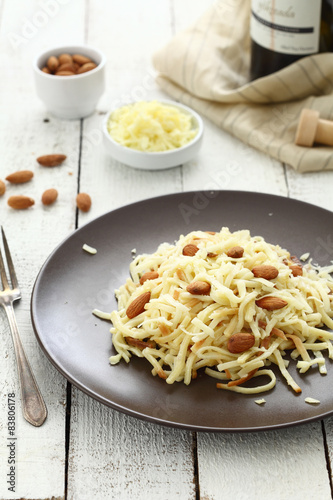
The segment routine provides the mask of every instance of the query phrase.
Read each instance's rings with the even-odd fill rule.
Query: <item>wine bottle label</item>
[[[288,54],[293,54],[301,56],[319,52],[319,46],[320,21],[321,13],[321,1],[315,0],[252,0],[251,31],[251,37],[255,42],[263,47],[273,51]]]

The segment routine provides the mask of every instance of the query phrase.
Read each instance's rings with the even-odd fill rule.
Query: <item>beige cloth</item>
[[[299,172],[333,170],[333,147],[316,145],[312,149],[294,145],[294,138],[301,110],[307,108],[318,110],[321,118],[333,119],[333,53],[319,54],[304,58],[273,74],[249,83],[248,79],[250,60],[250,41],[249,32],[250,4],[249,0],[220,0],[207,10],[194,25],[177,35],[163,48],[156,53],[153,58],[154,66],[159,73],[157,80],[163,90],[176,100],[188,105],[210,119],[220,127],[252,146],[293,167]]]

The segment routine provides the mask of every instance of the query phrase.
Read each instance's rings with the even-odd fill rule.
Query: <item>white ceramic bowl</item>
[[[171,105],[178,108],[183,112],[191,115],[192,119],[193,127],[199,129],[194,138],[187,144],[179,148],[161,152],[145,152],[132,149],[121,145],[112,138],[108,132],[107,125],[110,117],[114,110],[111,110],[106,116],[103,123],[103,136],[104,144],[108,153],[116,160],[124,164],[138,169],[151,170],[159,170],[179,166],[185,163],[194,157],[198,152],[201,146],[203,137],[203,122],[199,114],[190,108],[184,105],[174,101],[161,99],[156,100],[161,103]]]
[[[105,89],[105,76],[104,74],[106,59],[103,53],[96,49],[85,45],[73,45],[52,48],[38,55],[34,60],[33,65],[36,89],[38,97],[43,101],[47,109],[55,116],[62,119],[78,119],[91,115],[95,109],[98,101]],[[95,69],[78,75],[68,76],[60,76],[44,73],[42,69],[51,55],[58,56],[63,53],[76,54],[82,54],[92,59],[98,65]]]

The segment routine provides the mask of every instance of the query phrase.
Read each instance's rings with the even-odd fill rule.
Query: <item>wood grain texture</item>
[[[104,116],[103,112],[115,105],[118,98],[124,104],[140,95],[144,100],[163,96],[153,81],[150,63],[150,46],[171,35],[170,22],[165,22],[169,17],[169,3],[165,1],[158,4],[152,0],[143,4],[139,15],[143,34],[134,41],[132,37],[128,38],[128,32],[137,33],[138,11],[128,16],[129,2],[118,3],[117,14],[115,18],[112,4],[103,4],[103,17],[101,17],[101,4],[90,4],[88,38],[89,45],[103,46],[108,59],[107,80],[110,84],[109,91],[99,104],[97,113],[84,121],[81,164],[80,191],[92,193],[92,208],[87,214],[79,214],[79,225],[103,213],[128,203],[151,197],[182,190],[181,168],[156,172],[137,170],[118,163],[107,155],[102,143],[101,126]],[[74,500],[84,498],[87,476],[91,474],[92,479],[89,485],[89,493],[101,499],[118,498],[146,498],[148,494],[162,498],[195,499],[195,486],[193,480],[194,467],[192,453],[192,434],[144,423],[116,412],[90,399],[79,391],[73,388],[68,497]],[[105,44],[104,31],[95,20],[104,18],[109,22],[109,42]],[[130,79],[128,73],[131,62],[133,70]],[[112,65],[118,69],[115,75]],[[155,23],[152,31],[147,29]],[[114,51],[115,44],[119,50]],[[122,29],[125,23],[127,30]]]
[[[286,499],[331,500],[331,494],[326,466],[322,432],[320,422],[295,428],[291,428],[283,430],[250,434],[208,434],[198,436],[200,494],[202,499],[237,498],[237,500],[254,500],[262,496],[274,500]]]
[[[193,480],[192,436],[190,432],[167,428],[134,419],[104,406],[74,389],[71,416],[71,447],[69,459],[69,480],[68,499],[73,500],[96,497],[101,500],[122,499],[134,499],[143,500],[147,498],[158,498],[186,500],[195,500],[195,486]]]
[[[1,382],[0,417],[1,448],[0,453],[0,499],[25,499],[64,498],[65,428],[66,382],[41,351],[34,335],[30,317],[30,298],[35,278],[41,266],[49,254],[75,227],[75,199],[78,169],[79,122],[59,122],[50,116],[35,94],[32,76],[32,58],[49,43],[56,44],[59,27],[75,34],[79,40],[83,34],[83,13],[75,0],[71,5],[60,6],[54,15],[41,15],[42,9],[37,1],[24,4],[16,2],[3,2],[1,25],[1,59],[8,69],[1,78],[0,148],[1,152],[0,179],[15,170],[26,169],[34,170],[34,177],[29,183],[7,187],[6,193],[0,200],[0,223],[4,226],[10,247],[22,293],[22,299],[14,306],[23,344],[48,409],[48,418],[42,427],[36,429],[24,420],[21,412],[19,388],[12,341],[4,314],[0,312],[0,348],[1,352],[0,375]],[[6,482],[8,450],[5,445],[7,438],[7,395],[12,392],[16,393],[16,427],[17,431],[16,464],[16,492],[8,491]],[[37,164],[36,158],[40,155],[54,152],[71,153],[73,161],[52,169],[46,169]],[[14,211],[7,206],[7,197],[13,194],[25,194],[35,198],[35,205],[27,211]],[[53,206],[44,207],[41,202],[42,191],[53,186],[59,190],[59,199]],[[16,47],[12,45],[13,34],[18,35],[20,42]],[[46,25],[37,27],[39,21],[42,25],[43,18]]]

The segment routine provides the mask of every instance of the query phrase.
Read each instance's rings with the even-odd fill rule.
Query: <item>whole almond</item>
[[[277,277],[279,273],[278,269],[274,266],[270,265],[261,265],[254,267],[252,270],[252,272],[256,278],[263,278],[267,280],[271,280]]]
[[[288,304],[288,302],[278,297],[270,296],[266,296],[259,299],[255,301],[255,302],[257,306],[270,311],[280,309],[284,307]]]
[[[292,275],[295,277],[303,275],[303,269],[302,265],[291,265],[290,268],[291,272],[292,270]]]
[[[77,70],[77,74],[85,73],[86,72],[91,71],[91,70],[96,68],[97,66],[96,64],[92,62],[88,62],[80,66],[81,67]]]
[[[189,293],[196,295],[209,295],[211,287],[211,286],[208,282],[202,281],[194,281],[189,284],[186,289]]]
[[[57,76],[71,76],[75,75],[74,71],[64,70],[60,71],[58,71],[54,74]]]
[[[72,63],[73,61],[71,54],[65,53],[58,56],[58,58],[59,64],[62,65],[66,63]]]
[[[43,166],[47,167],[51,167],[61,165],[67,157],[65,156],[67,155],[59,154],[51,154],[47,155],[44,155],[37,158],[37,162]]]
[[[240,246],[234,246],[227,251],[227,255],[232,258],[240,258],[243,256],[244,252],[244,248]]]
[[[89,58],[80,54],[74,54],[72,57],[73,61],[79,64],[80,66],[87,63],[91,62],[93,61]]]
[[[6,180],[11,183],[16,184],[24,183],[30,181],[34,175],[32,171],[28,170],[20,170],[22,171],[18,171],[11,174],[6,177]]]
[[[51,74],[50,70],[48,69],[50,68],[44,67],[42,68],[42,72],[49,74]]]
[[[4,194],[6,190],[6,186],[4,182],[5,181],[0,180],[0,196],[4,195]]]
[[[141,285],[147,280],[152,280],[158,278],[159,276],[158,272],[154,271],[147,271],[142,275],[140,279],[140,283]]]
[[[227,347],[229,351],[229,352],[237,354],[237,353],[241,353],[249,349],[254,345],[255,341],[255,337],[251,333],[243,332],[232,334],[228,341]]]
[[[65,62],[67,63],[60,64],[56,71],[56,75],[59,71],[70,71],[75,72],[76,70],[73,62]]]
[[[59,65],[59,61],[57,57],[53,56],[50,56],[47,62],[47,66],[50,71],[53,72],[57,69]]]
[[[33,199],[27,196],[19,195],[15,196],[10,196],[7,202],[10,207],[14,209],[20,210],[21,209],[26,209],[30,207],[35,203]]]
[[[87,212],[90,210],[92,202],[90,197],[89,194],[85,193],[81,192],[83,193],[79,193],[76,198],[76,204],[80,211]]]
[[[43,204],[45,205],[49,205],[53,204],[56,200],[58,196],[58,192],[56,189],[52,188],[45,190],[44,192],[41,199]]]
[[[188,256],[193,256],[196,254],[199,249],[196,245],[192,244],[189,244],[185,246],[182,251],[183,255]]]
[[[130,303],[131,304],[127,307],[126,314],[129,319],[131,319],[142,313],[145,309],[145,305],[149,302],[151,296],[151,292],[145,292],[140,295]]]

